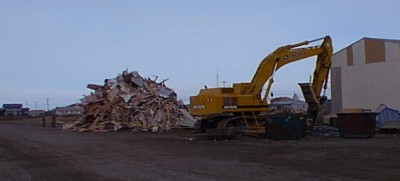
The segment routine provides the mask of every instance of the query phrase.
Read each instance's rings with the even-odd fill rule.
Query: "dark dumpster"
[[[305,132],[306,118],[304,115],[300,114],[286,114],[282,115],[271,115],[267,117],[266,124],[266,134],[268,138],[273,139],[279,140],[288,139],[297,139],[301,137],[305,136]]]
[[[348,138],[361,137],[372,137],[375,135],[376,127],[376,119],[377,113],[368,112],[368,113],[363,112],[361,113],[337,113],[338,116],[337,123],[338,128],[340,137]]]

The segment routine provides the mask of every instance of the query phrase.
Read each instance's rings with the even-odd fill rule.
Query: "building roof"
[[[31,110],[28,112],[46,112],[43,110]]]
[[[384,104],[380,104],[376,110],[374,111],[378,113],[379,113],[385,110],[387,110],[395,112],[399,112],[400,111],[389,107],[388,107]]]
[[[335,54],[341,51],[346,49],[347,48],[352,46],[353,45],[358,43],[363,40],[375,40],[385,42],[397,43],[400,44],[400,40],[395,39],[391,39],[375,38],[368,37],[364,37],[360,39],[361,40],[356,41],[345,47],[339,50],[334,53]]]
[[[73,105],[68,105],[70,106],[62,107],[57,107],[55,108],[57,112],[58,111],[83,111],[83,106]]]
[[[21,108],[24,106],[21,104],[3,104],[3,108],[7,109],[18,108],[16,109]]]
[[[375,40],[387,42],[396,43],[400,43],[400,40],[394,39],[389,39],[377,38],[365,37],[360,40],[366,39]]]
[[[293,99],[288,97],[279,97],[271,99],[271,102],[280,102],[289,101],[293,101]]]
[[[279,106],[290,105],[288,106],[293,105],[298,105],[307,104],[306,102],[299,100],[295,101],[280,101],[274,102],[268,105],[273,106]]]
[[[80,103],[76,103],[72,104],[64,107],[81,107],[84,105]]]

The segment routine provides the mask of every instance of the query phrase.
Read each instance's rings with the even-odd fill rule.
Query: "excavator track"
[[[222,120],[233,116],[230,114],[222,114],[220,115],[208,116],[204,118],[197,120],[194,125],[194,131],[198,133],[206,133],[207,129],[215,129],[218,127],[218,123]]]
[[[227,140],[234,139],[238,135],[243,134],[251,136],[255,136],[259,137],[261,136],[265,136],[265,128],[263,120],[265,120],[265,116],[239,116],[230,114],[228,115],[219,115],[207,117],[197,121],[195,125],[195,130],[203,136],[207,136],[208,139],[221,140]]]

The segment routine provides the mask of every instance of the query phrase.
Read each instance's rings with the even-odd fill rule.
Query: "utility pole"
[[[219,86],[219,69],[217,68],[216,80],[217,82],[217,89]]]
[[[47,110],[48,112],[49,110],[49,98],[46,98]]]
[[[35,110],[39,110],[37,108],[37,101],[35,101]]]
[[[222,86],[225,87],[225,84],[228,82],[224,80],[220,82],[224,85]]]

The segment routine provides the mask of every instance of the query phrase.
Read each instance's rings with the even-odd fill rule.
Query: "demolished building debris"
[[[126,70],[115,78],[105,80],[104,85],[88,84],[87,88],[94,90],[90,94],[86,96],[81,100],[84,106],[84,116],[73,124],[65,125],[63,129],[67,130],[96,132],[125,129],[151,131],[155,132],[168,130],[172,128],[183,127],[193,127],[195,120],[188,112],[183,102],[176,99],[178,95],[170,88],[165,85],[165,80],[158,82],[149,78],[144,78],[136,71],[129,72]]]

